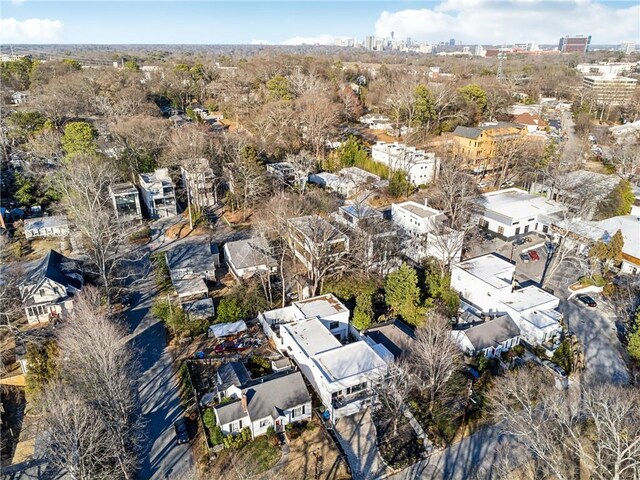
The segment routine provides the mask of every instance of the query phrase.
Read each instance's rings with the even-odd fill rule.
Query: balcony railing
[[[350,404],[361,401],[366,400],[370,398],[370,391],[366,389],[359,392],[353,394],[341,396],[334,399],[332,399],[332,405],[334,409],[339,409],[349,405]]]

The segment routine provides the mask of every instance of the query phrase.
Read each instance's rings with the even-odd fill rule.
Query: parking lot
[[[471,258],[491,253],[497,253],[502,256],[515,262],[516,266],[516,280],[521,283],[540,282],[547,259],[547,254],[545,244],[546,237],[540,234],[534,233],[529,233],[528,235],[519,237],[526,241],[520,245],[516,244],[512,241],[505,241],[497,237],[490,239],[481,238],[478,244],[471,247],[465,258]],[[537,261],[532,260],[528,254],[528,252],[533,250],[536,252],[539,258]],[[522,258],[521,254],[526,254]],[[527,261],[523,260],[527,256]]]

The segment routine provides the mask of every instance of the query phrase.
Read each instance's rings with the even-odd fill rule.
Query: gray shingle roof
[[[228,388],[228,386],[233,385],[240,387],[251,380],[251,375],[243,364],[239,362],[230,362],[223,365],[216,371],[220,381],[219,384],[225,388]]]
[[[454,135],[460,136],[471,139],[477,139],[483,131],[479,128],[474,128],[461,126],[457,126],[454,131]]]
[[[224,425],[245,417],[247,415],[242,406],[242,401],[240,398],[229,403],[219,406],[215,407],[215,410],[220,423],[220,424]]]
[[[229,242],[225,245],[229,256],[228,260],[233,264],[236,269],[241,269],[263,265],[272,266],[278,265],[276,261],[271,255],[271,250],[267,240],[261,237],[255,237],[249,239]]]
[[[166,252],[167,264],[170,270],[175,270],[186,269],[201,273],[208,271],[215,270],[215,261],[212,252],[211,244],[207,241],[191,241],[193,242],[183,243]]]
[[[294,372],[284,375],[278,375],[273,377],[254,380],[251,384],[243,389],[243,393],[247,396],[248,409],[250,417],[255,420],[271,416],[276,412],[285,410],[312,401],[300,372]]]
[[[371,328],[364,332],[366,336],[372,339],[375,343],[383,345],[395,358],[399,357],[402,353],[410,350],[415,340],[415,333],[407,324],[397,319],[391,322]]]
[[[477,351],[490,347],[495,347],[500,343],[512,338],[520,335],[520,330],[509,315],[503,315],[485,323],[472,327],[465,331],[467,337]]]
[[[28,272],[24,280],[21,285],[31,287],[31,289],[37,288],[42,281],[46,279],[52,280],[68,288],[79,290],[82,288],[82,276],[80,266],[78,262],[66,257],[54,250],[50,250],[35,268]]]

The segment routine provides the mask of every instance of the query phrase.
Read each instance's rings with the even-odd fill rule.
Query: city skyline
[[[289,45],[313,44],[330,45],[340,38],[355,38],[361,43],[366,36],[389,38],[393,31],[396,39],[411,38],[416,41],[436,44],[454,38],[460,43],[494,45],[527,42],[542,44],[556,44],[563,35],[592,35],[592,44],[619,44],[626,41],[640,42],[640,6],[637,2],[582,0],[536,2],[521,0],[492,1],[482,0],[446,0],[439,2],[392,2],[372,1],[340,2],[282,1],[212,2],[168,1],[106,2],[2,0],[0,4],[0,43],[5,44],[15,43],[160,44],[256,44]]]

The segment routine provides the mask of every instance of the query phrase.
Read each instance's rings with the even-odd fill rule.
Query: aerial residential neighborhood
[[[640,13],[636,4],[601,0],[550,2],[298,2],[52,2],[3,2],[0,25],[0,472],[7,479],[443,480],[638,480],[640,476],[640,175]]]

